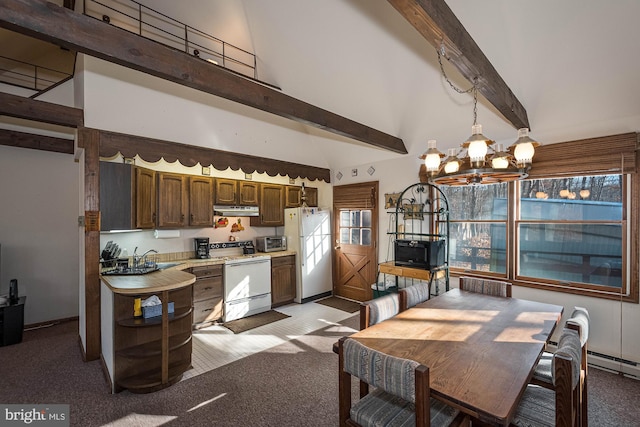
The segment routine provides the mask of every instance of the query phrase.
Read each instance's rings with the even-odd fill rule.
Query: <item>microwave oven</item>
[[[287,247],[286,236],[268,236],[264,237],[256,237],[256,250],[260,252],[267,252],[286,251]]]
[[[395,252],[395,265],[430,270],[444,264],[445,260],[445,240],[409,240],[397,239],[394,244]]]

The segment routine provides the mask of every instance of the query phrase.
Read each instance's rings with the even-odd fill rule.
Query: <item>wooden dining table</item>
[[[561,318],[564,307],[521,299],[491,296],[453,289],[379,323],[353,334],[352,338],[373,349],[398,357],[414,360],[429,367],[431,395],[490,425],[508,426],[514,416],[519,400],[531,378],[537,362],[548,340]]]

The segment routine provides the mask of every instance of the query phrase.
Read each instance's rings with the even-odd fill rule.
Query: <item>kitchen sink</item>
[[[124,269],[120,268],[100,273],[103,275],[143,275],[149,273],[160,270],[156,265],[152,267],[138,267],[134,268],[132,267],[128,267]]]
[[[182,262],[158,262],[160,263],[156,263],[157,268],[161,270],[162,270],[176,266],[183,264]]]

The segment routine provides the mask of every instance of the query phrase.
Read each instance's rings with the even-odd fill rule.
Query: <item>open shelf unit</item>
[[[171,385],[179,380],[184,372],[191,367],[192,339],[192,323],[193,305],[192,300],[193,286],[189,285],[181,288],[154,293],[124,294],[115,293],[113,297],[113,326],[114,392],[126,389],[135,393],[146,393],[155,391]],[[152,318],[137,318],[133,316],[134,299],[139,298],[145,299],[156,293],[163,303],[163,314]],[[167,303],[174,302],[174,312],[169,315]]]
[[[396,284],[398,276],[412,278],[429,281],[431,294],[433,295],[433,284],[436,284],[435,295],[439,294],[439,286],[444,282],[445,291],[449,291],[449,235],[450,231],[449,216],[449,206],[446,196],[437,186],[427,183],[417,183],[411,185],[399,194],[393,210],[387,212],[393,215],[393,229],[388,232],[392,237],[392,244],[394,248],[394,260],[389,262],[381,263],[379,267],[381,274],[390,274],[396,276]],[[437,248],[438,260],[437,265],[415,266],[401,263],[396,257],[396,241],[401,242],[412,242]],[[444,251],[443,257],[440,251]]]

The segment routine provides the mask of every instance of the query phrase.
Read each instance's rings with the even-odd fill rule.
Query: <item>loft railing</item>
[[[65,79],[70,78],[72,74],[50,68],[37,65],[2,56],[0,56],[0,82],[36,91],[40,91],[45,90]]]
[[[108,4],[95,0],[84,0],[84,14],[147,38],[175,48],[238,73],[257,80],[256,59],[255,54],[233,45],[132,0],[118,0],[108,1]]]

